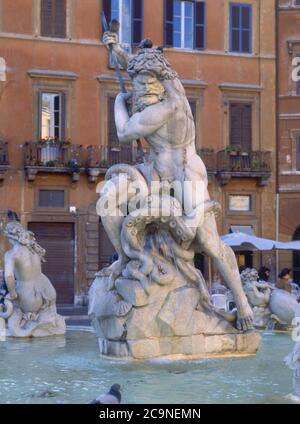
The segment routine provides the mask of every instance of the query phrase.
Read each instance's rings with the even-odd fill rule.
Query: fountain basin
[[[119,383],[122,387],[123,403],[177,404],[197,403],[288,403],[292,402],[286,397],[292,390],[292,371],[285,366],[283,359],[294,348],[290,334],[276,333],[269,335],[263,334],[257,355],[245,357],[219,358],[185,361],[158,359],[143,361],[112,359],[100,356],[95,335],[89,332],[77,331],[68,331],[66,335],[42,339],[28,339],[24,340],[8,339],[0,343],[0,354],[2,362],[2,368],[0,376],[0,403],[32,403],[37,404],[72,403],[88,403],[97,395],[105,391],[114,383]]]

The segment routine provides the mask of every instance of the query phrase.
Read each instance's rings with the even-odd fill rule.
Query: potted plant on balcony
[[[40,159],[43,164],[47,164],[47,162],[51,162],[53,161],[58,163],[59,162],[62,155],[62,148],[71,145],[71,143],[70,139],[54,137],[47,137],[42,139],[41,139],[38,144],[39,144],[40,152]]]
[[[47,137],[40,139],[39,144],[46,146],[63,146],[67,146],[71,145],[71,140],[70,138],[60,137]]]
[[[71,174],[72,172],[72,178],[74,182],[77,181],[79,181],[80,177],[80,166],[76,160],[77,159],[72,159],[67,163],[67,167],[70,171]]]
[[[241,150],[240,146],[233,145],[229,145],[225,147],[224,151],[225,153],[230,155],[231,156],[237,156],[238,154]]]
[[[198,151],[197,152],[201,154],[202,153],[214,153],[214,149],[210,148],[200,148],[196,150]]]
[[[106,159],[102,160],[99,164],[99,167],[102,168],[108,168],[109,166],[109,161]]]

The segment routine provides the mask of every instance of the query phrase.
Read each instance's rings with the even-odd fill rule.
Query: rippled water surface
[[[166,403],[170,404],[183,403],[288,403],[286,396],[292,391],[292,373],[283,362],[285,355],[292,350],[293,343],[289,334],[281,334],[263,335],[258,355],[244,358],[198,360],[188,362],[160,360],[141,362],[105,359],[99,356],[96,337],[93,333],[69,331],[65,337],[29,340],[10,340],[0,343],[1,370],[0,375],[0,403],[88,403],[97,395],[103,392],[114,383],[120,383],[122,387],[123,403]]]

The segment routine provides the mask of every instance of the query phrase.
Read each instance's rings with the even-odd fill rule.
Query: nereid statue
[[[208,183],[206,168],[196,151],[194,121],[184,89],[176,73],[165,59],[161,48],[147,47],[143,42],[138,52],[131,56],[118,45],[116,35],[108,32],[104,36],[104,44],[113,46],[117,59],[127,70],[132,80],[133,91],[129,94],[120,93],[115,100],[115,120],[120,143],[128,143],[144,137],[150,148],[149,157],[142,163],[132,166],[122,164],[113,166],[108,170],[97,207],[106,231],[120,258],[109,267],[100,271],[90,291],[90,313],[97,331],[101,352],[108,355],[131,356],[138,358],[175,354],[198,355],[210,353],[239,352],[256,352],[260,338],[251,330],[253,326],[253,315],[243,290],[234,252],[219,239],[215,218],[219,205],[210,200],[207,187]],[[201,251],[213,258],[216,267],[233,293],[237,309],[236,314],[227,314],[217,309],[211,304],[209,293],[202,275],[194,266],[194,254]]]
[[[41,263],[44,259],[46,251],[37,243],[33,233],[24,229],[20,223],[16,221],[11,221],[6,226],[4,233],[12,246],[12,249],[6,252],[4,260],[4,272],[6,285],[9,293],[1,292],[2,300],[0,304],[0,318],[4,318],[6,322],[6,326],[7,336],[20,337],[39,337],[65,334],[65,319],[56,313],[56,293],[54,288],[49,280],[42,272],[41,267]]]
[[[253,309],[254,317],[254,325],[259,328],[266,328],[271,319],[272,320],[283,328],[290,328],[298,305],[298,303],[294,296],[283,290],[271,287],[268,283],[258,282],[258,272],[254,269],[246,268],[241,274],[241,278],[246,295],[250,304]]]

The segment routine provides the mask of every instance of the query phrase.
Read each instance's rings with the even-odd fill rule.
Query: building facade
[[[300,217],[298,212],[300,205],[300,83],[297,79],[300,75],[300,58],[300,35],[299,31],[300,17],[300,0],[294,0],[286,1],[280,0],[278,4],[278,115],[278,206],[279,210],[278,225],[279,239],[285,241],[300,240]],[[300,253],[288,251],[279,254],[279,266],[293,268],[294,274],[294,280],[300,283]]]
[[[218,219],[219,232],[224,234],[240,228],[268,238],[275,238],[276,176],[276,112],[275,108],[276,84],[275,31],[276,13],[275,0],[241,0],[234,2],[227,0],[199,1],[156,0],[0,0],[0,214],[4,221],[7,208],[18,212],[23,224],[36,233],[37,239],[48,251],[44,271],[51,279],[58,291],[58,302],[68,304],[82,302],[96,271],[108,263],[113,251],[95,211],[97,182],[103,180],[107,167],[113,163],[134,161],[134,148],[119,146],[113,119],[114,96],[120,91],[107,50],[102,42],[101,13],[103,9],[108,20],[115,18],[120,21],[120,40],[125,48],[134,50],[141,39],[150,37],[156,45],[164,46],[165,55],[182,79],[195,118],[197,150],[208,167],[210,195],[222,204],[222,212]],[[237,251],[240,265],[259,265],[261,261],[271,263],[273,257]],[[0,235],[0,262],[7,245]],[[130,90],[130,82],[123,69],[124,78]],[[204,259],[204,273],[207,267]]]

